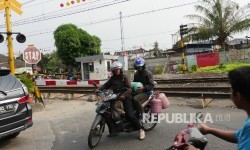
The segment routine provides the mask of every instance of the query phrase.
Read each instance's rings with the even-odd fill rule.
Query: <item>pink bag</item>
[[[168,99],[164,93],[159,93],[156,97],[156,98],[161,100],[162,104],[162,109],[166,109],[170,104],[170,103]]]

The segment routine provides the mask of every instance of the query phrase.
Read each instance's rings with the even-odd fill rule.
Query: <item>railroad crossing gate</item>
[[[0,0],[0,11],[6,8],[9,8],[16,12],[16,13],[20,15],[24,12],[21,10],[22,4],[21,3],[15,0]]]
[[[30,45],[24,50],[23,54],[23,58],[26,63],[31,64],[37,64],[41,59],[41,53],[37,48],[32,45]]]

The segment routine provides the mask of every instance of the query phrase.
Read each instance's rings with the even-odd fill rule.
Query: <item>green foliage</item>
[[[66,24],[59,26],[54,32],[54,34],[55,44],[58,50],[58,56],[66,66],[74,66],[75,62],[75,58],[78,57],[86,56],[95,55],[100,53],[101,40],[96,36],[92,36],[90,35],[85,31],[72,24]]]
[[[29,93],[32,93],[34,88],[34,85],[31,78],[27,77],[27,75],[25,74],[19,74],[21,75],[16,75],[17,78],[21,80],[20,81],[28,88]]]
[[[181,73],[183,72],[182,68],[182,64],[178,64],[178,71],[176,72]]]
[[[233,63],[225,64],[221,64],[216,66],[212,66],[204,67],[198,69],[197,72],[210,72],[219,73],[223,73],[228,72],[234,69],[244,66],[250,66],[250,63],[245,63],[235,62]]]
[[[188,71],[190,72],[193,73],[191,72],[196,72],[198,68],[196,65],[192,65],[190,70]]]
[[[155,69],[155,73],[158,74],[163,74],[164,72],[164,66],[162,65],[158,65]]]
[[[47,71],[49,74],[53,74],[59,72],[59,70],[62,65],[62,63],[58,56],[59,55],[55,52],[51,54],[50,55],[49,60],[47,64]]]
[[[22,54],[17,57],[15,58],[18,60],[24,61],[23,58],[23,54]]]
[[[194,27],[192,36],[194,40],[204,40],[215,39],[216,43],[220,45],[223,50],[227,39],[227,38],[233,34],[241,32],[250,29],[250,20],[248,16],[249,16],[250,6],[249,4],[245,6],[240,8],[238,4],[237,3],[230,0],[202,0],[199,4],[195,5],[195,9],[200,14],[192,14],[187,16],[188,18],[193,19],[198,21],[200,25],[198,27]],[[202,14],[204,15],[199,15]]]
[[[181,48],[181,40],[177,41],[173,46],[173,49],[176,49]],[[183,41],[184,43],[189,41],[190,40],[188,36],[184,36],[186,37],[183,37]]]
[[[220,70],[221,68],[221,70],[226,68],[226,66],[222,63],[220,63],[218,67]]]
[[[39,61],[37,65],[41,67],[42,69],[41,73],[42,71],[44,74],[45,71],[45,69],[46,71],[48,67],[48,63],[50,58],[50,54],[45,54],[41,53],[41,60]]]

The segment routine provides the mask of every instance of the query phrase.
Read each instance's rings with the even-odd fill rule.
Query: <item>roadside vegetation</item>
[[[34,84],[31,78],[32,77],[30,77],[26,74],[19,74],[15,76],[28,88],[29,93],[32,93],[34,88]]]
[[[216,66],[210,66],[199,68],[196,69],[198,70],[193,72],[206,72],[221,73],[226,73],[230,71],[231,70],[244,66],[250,66],[250,63],[232,62],[234,63],[230,63],[224,64],[222,63]]]

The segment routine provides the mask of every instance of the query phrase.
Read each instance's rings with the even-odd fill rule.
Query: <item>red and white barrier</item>
[[[63,80],[56,80],[50,79],[46,79],[44,80],[36,80],[36,85],[41,86],[61,86],[74,85],[85,86],[89,85],[93,85],[93,83],[95,83],[99,85],[100,85],[104,84],[107,80],[93,80],[83,81],[79,81]]]

